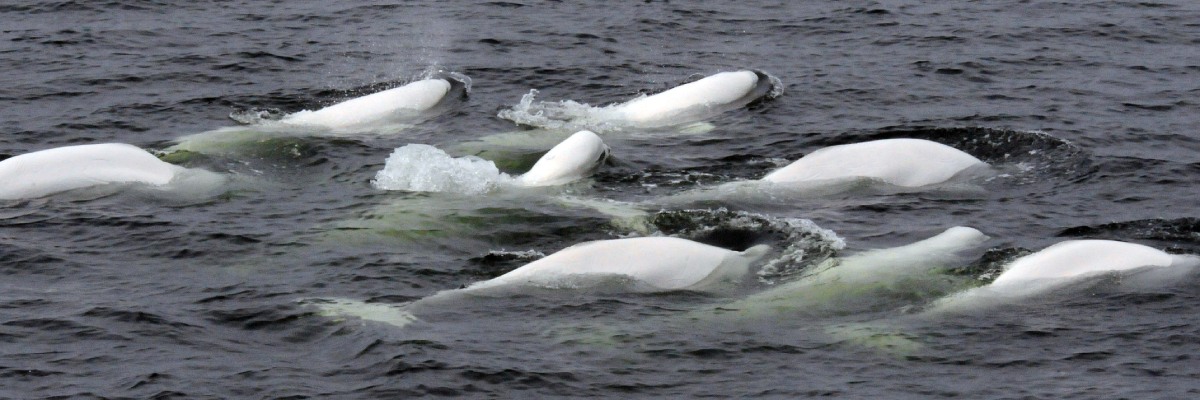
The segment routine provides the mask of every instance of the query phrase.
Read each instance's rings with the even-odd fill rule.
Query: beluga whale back
[[[108,143],[60,147],[20,155],[0,161],[0,199],[8,200],[34,198],[75,189],[115,183],[137,183],[160,186],[170,183],[180,173],[187,169],[160,160],[145,150],[129,144]]]
[[[873,141],[835,146],[819,149],[786,166],[763,177],[760,181],[784,184],[830,181],[858,178],[869,178],[904,187],[918,187],[946,182],[969,169],[987,167],[985,163],[971,155],[946,145],[922,139],[885,139]]]
[[[637,127],[650,128],[689,122],[709,117],[730,109],[741,107],[763,97],[773,89],[773,84],[766,74],[756,71],[743,70],[732,72],[721,72],[687,84],[681,85],[660,93],[632,100],[615,106],[615,110],[620,118]]]

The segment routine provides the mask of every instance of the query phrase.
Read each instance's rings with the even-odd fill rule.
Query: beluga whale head
[[[596,134],[590,131],[584,130],[574,134],[551,149],[537,161],[531,169],[516,179],[516,183],[522,186],[548,186],[564,184],[586,177],[596,170],[609,156],[609,148]]]
[[[748,70],[730,72],[722,72],[652,95],[636,99],[614,106],[614,110],[621,119],[636,127],[649,128],[692,122],[711,117],[723,112],[746,105],[765,96],[775,89],[770,77],[761,72]]]

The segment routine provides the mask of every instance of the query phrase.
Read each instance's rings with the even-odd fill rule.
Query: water
[[[1189,1],[1024,2],[629,2],[582,4],[547,2],[452,2],[421,4],[288,2],[11,1],[1,5],[0,154],[13,155],[69,144],[123,142],[161,151],[180,137],[236,125],[235,117],[314,109],[414,80],[440,70],[466,75],[474,82],[467,97],[439,114],[387,134],[289,137],[248,149],[178,161],[234,176],[228,193],[201,198],[164,198],[141,190],[71,194],[2,204],[0,229],[0,398],[368,398],[404,396],[789,397],[805,396],[1010,398],[1196,397],[1199,278],[1188,273],[1169,284],[1143,285],[1137,274],[1100,277],[1055,293],[978,312],[929,317],[915,311],[944,294],[938,284],[833,298],[819,308],[739,322],[697,314],[795,278],[827,257],[910,243],[956,225],[975,226],[992,238],[966,262],[982,269],[1070,237],[1129,240],[1178,253],[1200,253],[1195,188],[1200,181],[1200,80],[1200,7]],[[395,149],[412,144],[433,145],[457,157],[479,153],[508,175],[521,174],[539,156],[535,147],[473,146],[490,135],[530,129],[496,116],[536,89],[536,102],[618,103],[714,73],[748,68],[765,71],[783,84],[783,94],[681,130],[605,132],[613,157],[592,180],[549,191],[502,191],[480,194],[380,191],[371,183]],[[722,293],[624,294],[621,281],[585,292],[544,290],[449,303],[406,328],[323,313],[305,299],[348,299],[387,307],[489,278],[577,242],[646,233],[649,229],[739,249],[764,242],[793,257]],[[948,144],[994,165],[998,175],[963,186],[929,191],[859,192],[792,200],[728,199],[679,205],[626,224],[599,208],[560,199],[560,195],[638,203],[736,180],[755,179],[820,147],[893,137],[917,137]]]

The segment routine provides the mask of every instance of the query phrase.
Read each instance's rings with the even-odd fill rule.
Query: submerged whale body
[[[468,286],[465,290],[475,290],[502,285],[525,284],[547,284],[563,278],[585,275],[617,275],[629,277],[659,290],[702,289],[719,282],[738,279],[746,274],[751,263],[762,257],[769,250],[769,246],[761,245],[739,252],[729,250],[684,239],[669,237],[640,237],[589,242],[572,246],[493,279]]]
[[[453,85],[450,79],[443,78],[432,78],[418,81],[399,87],[352,99],[314,111],[302,111],[285,116],[280,121],[292,124],[321,126],[332,129],[343,129],[364,126],[386,122],[394,118],[410,116],[434,108],[451,92]]]
[[[0,161],[0,199],[10,200],[42,197],[51,194],[88,187],[116,183],[137,183],[160,186],[170,183],[185,168],[164,162],[145,150],[129,144],[108,143],[71,146],[43,150],[16,156]]]
[[[525,186],[548,186],[564,184],[580,179],[589,175],[608,157],[609,149],[599,137],[591,131],[584,130],[576,133],[554,147],[539,159],[530,170],[523,174],[516,180],[518,184]]]
[[[774,88],[767,74],[755,71],[743,70],[732,72],[721,72],[690,83],[684,84],[660,93],[632,100],[615,106],[614,110],[620,118],[635,126],[644,128],[670,125],[702,119],[733,108],[741,107],[768,94]]]
[[[984,167],[988,165],[971,155],[946,145],[922,139],[886,139],[866,142],[827,147],[813,152],[787,166],[765,176],[759,181],[784,184],[831,181],[859,178],[869,178],[904,187],[918,187],[946,182],[968,169]]]
[[[935,236],[899,247],[870,250],[840,258],[829,259],[798,279],[769,289],[735,302],[719,306],[717,313],[728,317],[752,317],[773,316],[785,313],[820,314],[840,314],[857,311],[874,311],[878,308],[895,308],[897,299],[908,302],[914,297],[953,289],[960,284],[941,272],[956,266],[967,258],[964,254],[980,245],[990,238],[976,229],[968,227],[952,227]]]

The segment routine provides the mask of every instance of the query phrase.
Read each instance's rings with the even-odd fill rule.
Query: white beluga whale
[[[386,190],[396,190],[438,192],[457,192],[465,194],[480,194],[506,187],[541,187],[563,185],[588,177],[604,162],[609,153],[608,147],[595,133],[586,130],[577,132],[549,150],[525,173],[517,177],[513,177],[500,171],[493,162],[472,156],[455,158],[432,146],[416,144],[407,145],[397,149],[390,155],[383,169],[378,172],[373,182],[375,187]]]
[[[938,302],[930,311],[961,310],[1043,294],[1081,280],[1105,274],[1139,270],[1169,272],[1165,276],[1173,276],[1170,272],[1186,272],[1200,265],[1200,257],[1192,255],[1173,255],[1145,245],[1118,241],[1089,239],[1063,241],[1031,254],[1019,258],[1010,263],[990,284],[950,296]]]
[[[417,81],[395,88],[351,99],[314,111],[300,111],[283,117],[280,122],[291,124],[320,126],[329,129],[342,130],[382,123],[401,117],[409,117],[437,106],[451,92],[452,84],[447,78],[431,78]]]
[[[827,147],[813,152],[790,164],[763,177],[760,181],[781,184],[808,183],[867,178],[902,187],[917,187],[943,183],[970,169],[986,167],[985,163],[971,155],[946,145],[922,139],[902,139],[879,140]]]
[[[247,125],[226,127],[181,137],[166,152],[182,151],[209,154],[250,153],[269,155],[287,155],[278,148],[297,145],[296,141],[308,137],[336,136],[361,133],[390,134],[399,132],[428,117],[435,115],[458,94],[468,93],[470,86],[470,79],[459,74],[445,73],[440,76],[420,80],[398,87],[347,100],[316,110],[305,110],[285,115],[277,119],[266,119],[255,117],[237,117],[233,118]]]
[[[532,90],[516,105],[500,112],[497,116],[511,120],[519,124],[561,132],[582,129],[588,129],[604,133],[626,130],[636,131],[669,127],[680,127],[683,132],[702,132],[712,127],[700,129],[693,124],[715,116],[730,110],[740,108],[765,97],[772,98],[782,93],[782,86],[778,80],[762,72],[746,70],[728,72],[722,72],[651,95],[638,97],[621,103],[605,106],[593,106],[568,100],[557,102],[534,102],[537,90]],[[511,146],[517,141],[536,141],[538,137],[531,137],[523,133],[512,133],[483,139],[492,142],[503,142]]]
[[[968,183],[970,179],[985,175],[991,171],[989,165],[969,154],[946,145],[926,140],[902,138],[880,140],[833,146],[819,149],[758,179],[729,182],[715,186],[682,192],[658,199],[658,204],[681,205],[714,200],[757,203],[790,202],[797,199],[823,197],[855,192],[878,193],[893,193],[932,190],[951,192],[971,193],[980,189]]]
[[[644,291],[656,291],[690,289],[702,290],[724,281],[736,280],[747,274],[750,264],[762,257],[771,247],[760,244],[741,253],[685,239],[670,237],[639,237],[634,238],[594,241],[572,246],[493,279],[468,286],[465,290],[476,290],[504,285],[557,285],[566,278],[593,275],[613,275],[629,277],[647,285]]]
[[[747,274],[751,265],[763,257],[771,248],[766,245],[759,245],[740,252],[675,237],[640,237],[588,242],[569,247],[492,279],[472,284],[460,289],[446,290],[408,304],[389,306],[342,299],[307,300],[302,302],[316,305],[325,315],[350,316],[402,326],[417,320],[414,312],[432,311],[455,302],[480,297],[495,297],[537,290],[579,290],[617,284],[622,291],[655,292],[682,290],[714,290],[723,282],[738,281]]]
[[[741,107],[765,95],[772,89],[768,77],[760,72],[743,70],[732,72],[723,72],[652,95],[636,99],[614,106],[611,110],[625,121],[636,127],[648,128],[694,121],[712,116],[730,109]]]
[[[129,144],[106,143],[62,147],[43,150],[16,156],[0,161],[0,199],[7,200],[36,198],[72,190],[111,184],[140,184],[156,187],[169,188],[173,184],[186,180],[190,183],[217,184],[224,180],[217,174],[202,170],[189,169],[162,161],[145,150]]]

